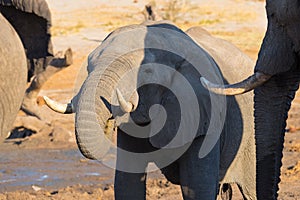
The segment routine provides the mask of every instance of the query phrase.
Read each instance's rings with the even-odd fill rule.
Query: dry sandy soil
[[[20,138],[7,139],[0,147],[0,200],[10,200],[53,199],[57,200],[86,199],[113,199],[113,170],[98,162],[85,159],[78,151],[74,137],[74,115],[66,116],[54,113],[45,106],[41,106],[46,123],[34,122],[33,132],[20,128],[15,131]],[[63,102],[67,102],[77,90],[81,81],[77,77],[87,56],[103,39],[114,28],[128,24],[139,23],[144,20],[142,11],[147,1],[143,0],[90,0],[86,1],[82,0],[48,0],[49,6],[52,12],[53,24],[52,32],[55,51],[59,51],[71,47],[74,52],[74,64],[53,76],[43,88],[40,95],[46,95]],[[156,7],[161,16],[171,18],[184,30],[195,25],[200,25],[204,27],[216,36],[224,38],[234,43],[252,58],[256,59],[258,50],[262,40],[266,26],[266,20],[264,8],[264,1],[236,0],[198,0],[188,1],[184,4],[172,9],[166,0],[156,0]],[[300,199],[300,184],[298,180],[300,176],[300,94],[298,94],[292,106],[289,116],[285,144],[279,199],[286,200]],[[150,175],[147,194],[147,199],[181,199],[180,187],[170,184],[159,172],[155,172]],[[234,196],[235,200],[241,199],[240,193],[235,190]],[[33,120],[20,112],[19,118]],[[16,120],[16,127],[21,124]]]

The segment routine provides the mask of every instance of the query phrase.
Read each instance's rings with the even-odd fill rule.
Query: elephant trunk
[[[81,89],[81,91],[77,106],[75,120],[75,131],[77,144],[82,154],[86,157],[90,159],[100,159],[106,154],[110,147],[110,142],[108,138],[105,134],[105,130],[108,120],[112,118],[111,110],[110,97],[114,90],[113,85],[115,84],[98,84],[108,82],[108,80],[99,80],[100,75],[97,73],[91,73],[85,82]]]
[[[129,94],[123,95],[118,89],[118,87],[127,88],[123,85],[119,86],[119,83],[122,77],[134,67],[135,67],[141,63],[136,64],[136,54],[141,54],[138,52],[133,52],[130,60],[126,59],[126,55],[116,58],[113,62],[108,64],[105,58],[101,58],[102,61],[96,62],[96,66],[89,66],[94,68],[85,81],[81,89],[76,109],[75,124],[75,132],[78,146],[83,155],[91,159],[101,159],[109,150],[111,146],[111,132],[115,125],[112,121],[114,121],[112,112],[123,113],[122,105],[120,105],[120,99],[124,100],[123,104],[130,103],[130,109],[134,110],[137,106],[138,102],[138,98],[137,93],[130,98]],[[118,100],[115,100],[117,95]]]
[[[255,93],[254,99],[255,131],[256,146],[257,162],[256,168],[257,174],[257,181],[256,185],[257,191],[257,199],[261,199],[265,200],[272,199],[277,199],[278,185],[280,181],[280,168],[282,164],[281,160],[283,155],[282,153],[283,147],[286,123],[290,107],[296,91],[298,88],[298,83],[299,75],[295,74],[291,75],[291,74],[286,73],[279,76],[274,76],[267,82],[263,85],[255,89],[254,93]]]

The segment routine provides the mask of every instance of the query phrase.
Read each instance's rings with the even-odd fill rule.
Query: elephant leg
[[[217,196],[219,181],[219,170],[220,150],[220,146],[218,141],[215,146],[212,150],[207,156],[203,158],[199,158],[198,154],[201,146],[203,142],[205,136],[201,136],[195,139],[189,148],[179,160],[180,164],[180,180],[182,192],[183,196],[185,200],[215,200]]]
[[[148,160],[141,161],[134,158],[135,157],[128,156],[127,152],[144,153],[155,150],[154,149],[147,139],[134,137],[127,134],[120,129],[118,129],[117,138],[117,144],[118,148],[117,153],[117,163],[115,175],[115,181],[114,185],[115,189],[115,200],[141,200],[146,199],[146,169],[148,164]]]
[[[300,71],[293,71],[274,76],[265,84],[255,89],[254,94],[254,101],[255,129],[256,151],[256,179],[257,199],[262,200],[274,200],[278,198],[278,194],[282,161],[286,123],[291,103],[299,86]]]
[[[115,193],[115,200],[142,200],[146,199],[146,173],[135,173],[121,172],[123,171],[116,170],[115,175],[115,181],[114,185]]]
[[[163,173],[167,180],[174,184],[175,184],[179,185],[180,183],[179,172],[179,165],[177,161],[174,162],[167,166],[161,169],[162,174]]]
[[[30,85],[27,89],[25,94],[21,108],[26,114],[37,117],[37,118],[41,119],[41,114],[38,107],[37,102],[36,104],[38,94],[45,82],[53,75],[65,67],[70,65],[71,63],[72,65],[72,53],[71,49],[68,49],[65,54],[65,58],[53,58],[48,65],[45,70],[35,76]]]

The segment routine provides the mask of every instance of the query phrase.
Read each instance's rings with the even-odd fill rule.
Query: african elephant
[[[43,84],[54,74],[63,68],[72,64],[72,53],[71,48],[67,50],[63,58],[58,57],[54,55],[52,46],[50,29],[51,27],[51,14],[46,1],[44,0],[0,0],[0,12],[9,22],[14,28],[18,34],[21,40],[26,54],[28,71],[27,80],[31,85],[27,88],[21,108],[25,113],[37,117],[41,120],[41,115],[36,102],[36,98]]]
[[[257,162],[256,168],[257,172],[257,181],[256,185],[257,189],[257,197],[264,200],[273,199],[277,199],[278,185],[280,181],[280,170],[282,163],[282,154],[285,132],[286,122],[291,103],[299,86],[300,76],[300,53],[300,38],[299,34],[300,28],[300,2],[289,0],[284,1],[276,0],[266,0],[266,9],[268,20],[268,26],[258,57],[255,67],[255,73],[247,79],[233,85],[226,85],[224,90],[218,86],[202,80],[204,84],[216,92],[223,94],[229,94],[234,95],[243,93],[254,89],[254,107]]]
[[[106,156],[116,148],[109,142],[110,130],[117,126],[117,150],[115,182],[115,199],[145,199],[147,167],[149,162],[154,162],[162,171],[168,180],[181,186],[184,199],[216,199],[219,184],[230,183],[237,183],[246,199],[256,199],[255,184],[255,157],[254,134],[252,106],[253,102],[251,93],[244,96],[228,97],[211,93],[199,84],[199,78],[204,75],[225,83],[231,83],[249,75],[253,61],[231,44],[223,40],[212,37],[209,33],[199,27],[195,27],[183,32],[168,21],[146,22],[140,25],[132,25],[120,28],[110,33],[100,46],[89,55],[87,69],[88,75],[78,94],[67,104],[61,104],[46,97],[44,98],[48,106],[55,111],[62,113],[69,113],[76,112],[75,124],[77,143],[79,148],[83,155],[91,159],[98,159],[105,163]]]
[[[0,87],[0,142],[6,137],[12,127],[12,126],[22,102],[26,87],[27,72],[26,63],[26,58],[24,50],[20,39],[15,31],[4,17],[0,13],[0,72],[1,70],[0,77],[1,82]]]

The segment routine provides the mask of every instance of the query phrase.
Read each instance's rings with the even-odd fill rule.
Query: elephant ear
[[[177,131],[178,131],[181,119],[180,105],[175,95],[169,90],[167,88],[162,97],[162,101],[160,105],[161,106],[157,108],[157,114],[151,121],[151,128],[150,141],[152,145],[158,148],[160,148],[164,147],[169,144],[176,135]]]
[[[210,115],[210,98],[208,93],[202,86],[198,87],[200,84],[193,84],[198,81],[199,73],[189,71],[194,69],[189,62],[184,61],[173,76],[170,88],[166,88],[166,89],[162,96],[161,105],[158,111],[157,117],[152,118],[151,125],[150,143],[157,148],[174,148],[182,146],[193,141],[197,136],[206,134],[209,123]],[[182,74],[193,74],[188,79]],[[201,99],[201,103],[199,103],[198,99]]]
[[[29,74],[28,79],[35,74],[43,70],[53,57],[53,47],[52,47],[50,30],[51,24],[51,14],[48,6],[46,0],[0,0],[0,11],[2,14],[10,23],[14,28],[20,37],[24,47],[26,51],[26,54],[28,61]]]

